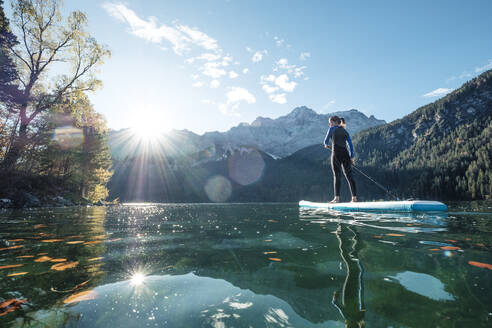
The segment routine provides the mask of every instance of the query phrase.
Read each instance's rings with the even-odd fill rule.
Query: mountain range
[[[328,121],[318,124],[318,120],[327,119],[330,114],[320,115],[305,107],[299,107],[286,116],[275,119],[259,118],[250,124],[242,124],[224,133],[213,132],[199,136],[188,131],[173,131],[154,148],[137,145],[132,152],[128,146],[132,139],[120,140],[123,130],[113,134],[110,143],[113,155],[114,173],[109,185],[111,197],[126,201],[137,200],[166,202],[295,201],[302,199],[325,201],[333,197],[332,176],[329,160],[330,152],[321,146]],[[356,180],[361,200],[402,198],[449,199],[488,199],[492,193],[492,70],[488,70],[439,100],[417,109],[405,117],[387,124],[354,110],[338,113],[346,118],[356,152]],[[366,118],[367,130],[355,124],[357,117]],[[348,198],[347,188],[342,185],[342,199]],[[378,182],[383,188],[374,184],[367,176]]]
[[[315,144],[321,144],[327,131],[329,116],[336,115],[344,117],[348,124],[347,130],[353,134],[364,129],[386,123],[384,120],[379,120],[372,116],[368,117],[356,109],[325,114],[319,114],[309,108],[304,106],[296,108],[286,115],[275,119],[259,117],[251,123],[242,123],[225,132],[209,132],[199,135],[187,130],[174,130],[160,136],[153,142],[154,146],[150,151],[158,151],[173,158],[188,157],[197,159],[216,160],[229,155],[242,147],[246,147],[259,149],[277,159],[287,156],[302,148]],[[120,159],[135,156],[143,151],[142,147],[135,147],[138,142],[138,136],[134,135],[130,129],[110,132],[109,143],[113,158]],[[209,157],[203,157],[201,152],[206,152]]]

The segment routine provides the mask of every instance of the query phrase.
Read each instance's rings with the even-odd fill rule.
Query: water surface
[[[342,213],[323,210],[300,210],[296,204],[226,204],[222,205],[186,204],[177,205],[135,204],[110,207],[39,209],[0,212],[0,327],[357,327],[364,324],[369,327],[492,327],[492,236],[492,203],[452,203],[448,214],[406,214]]]

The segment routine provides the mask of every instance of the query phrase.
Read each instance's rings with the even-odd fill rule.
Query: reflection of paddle
[[[338,309],[345,319],[346,327],[351,328],[359,328],[365,326],[364,317],[366,309],[362,309],[362,269],[357,254],[359,249],[358,242],[358,234],[353,230],[351,226],[343,224],[339,224],[336,234],[339,244],[340,254],[346,266],[347,273],[345,281],[343,285],[341,303],[339,293],[335,291],[332,302]]]

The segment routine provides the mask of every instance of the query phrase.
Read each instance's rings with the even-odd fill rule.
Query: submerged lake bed
[[[490,327],[492,323],[492,202],[451,203],[447,213],[352,213],[301,209],[295,204],[128,204],[106,207],[78,207],[0,211],[0,327],[353,327],[364,325],[370,327]]]

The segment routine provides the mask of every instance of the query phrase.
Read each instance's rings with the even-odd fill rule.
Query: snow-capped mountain
[[[329,116],[337,115],[345,118],[347,123],[347,130],[352,134],[364,129],[386,123],[384,120],[379,120],[372,116],[368,117],[362,113],[354,109],[326,114],[319,114],[306,106],[295,108],[292,112],[287,115],[275,119],[259,117],[250,124],[246,123],[242,123],[226,132],[222,133],[216,132],[205,133],[202,138],[212,143],[236,147],[242,145],[254,146],[268,153],[277,157],[284,157],[289,155],[302,148],[315,144],[322,144],[328,127]]]
[[[225,157],[245,147],[250,148],[260,149],[274,158],[279,158],[287,156],[305,147],[323,142],[328,126],[329,116],[336,115],[346,118],[347,130],[352,134],[364,129],[386,123],[384,120],[378,120],[373,115],[369,117],[355,109],[325,114],[319,114],[306,106],[296,108],[288,114],[275,119],[259,117],[251,123],[242,123],[225,132],[209,132],[199,135],[187,130],[174,130],[164,135],[155,143],[154,147],[158,147],[160,152],[174,158],[184,155],[193,161],[214,160]],[[128,130],[121,130],[110,133],[109,144],[114,158],[119,159],[138,154],[142,147],[128,147],[133,141],[135,145],[135,139],[128,135]]]

